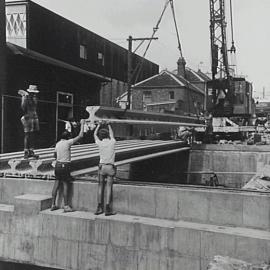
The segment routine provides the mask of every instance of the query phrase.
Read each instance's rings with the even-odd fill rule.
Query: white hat
[[[29,85],[29,89],[28,87],[27,92],[32,93],[39,93],[39,90],[38,90],[36,85]]]

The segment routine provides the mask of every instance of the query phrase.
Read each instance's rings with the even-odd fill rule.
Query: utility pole
[[[130,109],[131,101],[131,95],[132,73],[132,39],[133,41],[132,36],[129,36],[128,41],[128,64],[127,79],[128,83],[127,96],[127,101],[126,108],[129,109]]]
[[[0,151],[2,154],[3,150],[4,140],[3,136],[4,114],[4,95],[6,91],[6,21],[5,4],[5,0],[0,0]]]
[[[127,102],[126,109],[130,109],[131,101],[131,89],[133,73],[132,66],[132,53],[133,55],[132,48],[132,42],[135,41],[142,41],[142,42],[146,40],[156,40],[159,38],[150,37],[152,38],[132,38],[132,36],[129,36],[128,40],[127,38],[128,44],[128,62],[127,79],[128,83],[127,96]]]

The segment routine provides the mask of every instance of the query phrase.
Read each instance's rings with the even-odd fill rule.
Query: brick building
[[[142,110],[152,112],[159,112],[172,113],[184,115],[197,115],[205,110],[205,99],[206,87],[207,81],[211,79],[200,71],[196,72],[185,66],[185,61],[183,58],[178,60],[178,68],[176,71],[172,72],[165,70],[136,84],[132,88],[131,96],[132,102],[132,109],[137,110]],[[123,93],[118,100],[121,107],[124,106],[126,98],[126,93]]]

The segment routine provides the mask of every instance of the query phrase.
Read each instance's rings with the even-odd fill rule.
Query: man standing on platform
[[[21,117],[21,121],[24,129],[24,158],[28,158],[32,157],[34,158],[38,158],[39,156],[34,153],[35,142],[36,140],[36,135],[39,130],[39,121],[37,113],[37,95],[39,92],[36,85],[29,85],[28,91],[20,90],[17,92],[22,96],[21,103],[21,107],[24,113],[25,114]]]
[[[109,123],[108,125],[102,124],[106,127],[99,128],[101,127],[101,123],[99,123],[95,130],[94,135],[95,143],[98,145],[100,157],[98,177],[98,206],[95,215],[103,214],[104,210],[104,198],[105,182],[107,177],[107,191],[105,211],[106,216],[117,214],[112,210],[113,192],[113,179],[116,173],[116,169],[114,165],[115,159],[115,143],[116,143],[112,129]]]
[[[64,212],[71,212],[74,210],[69,206],[68,201],[69,194],[70,186],[69,188],[71,177],[70,173],[71,153],[71,146],[73,145],[83,137],[85,120],[83,118],[80,123],[81,123],[80,131],[79,135],[74,138],[71,137],[71,133],[67,131],[64,131],[61,136],[60,141],[58,141],[56,145],[54,154],[56,159],[55,170],[55,177],[56,179],[53,187],[52,194],[52,203],[51,210],[54,211],[60,208],[56,205],[56,199],[59,188],[62,183],[63,187],[64,207]]]

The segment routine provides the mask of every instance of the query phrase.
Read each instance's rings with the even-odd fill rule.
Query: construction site
[[[266,99],[257,101],[253,84],[246,76],[238,75],[235,59],[237,38],[234,31],[234,3],[230,0],[207,0],[209,20],[210,72],[189,67],[187,58],[183,52],[183,43],[176,6],[181,3],[171,0],[165,0],[150,35],[146,37],[134,37],[130,34],[126,39],[127,49],[31,0],[1,1],[0,6],[0,151],[0,270],[196,270],[270,270],[270,103]],[[170,14],[178,56],[173,70],[160,69],[159,63],[148,59],[147,54],[158,37],[165,14]],[[138,53],[139,46],[145,46],[143,53]]]

